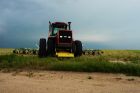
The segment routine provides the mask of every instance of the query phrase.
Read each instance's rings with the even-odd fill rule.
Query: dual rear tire
[[[47,56],[46,43],[46,39],[45,38],[41,38],[39,42],[39,52],[38,53],[39,57],[43,57]]]
[[[46,39],[45,38],[41,38],[39,42],[39,49],[38,56],[40,57],[53,56],[54,56],[55,52],[55,44],[53,39],[48,39],[47,43],[46,44]],[[47,46],[47,50],[46,48]]]
[[[74,54],[75,57],[78,57],[82,55],[82,45],[81,41],[77,40],[73,42],[72,50]]]
[[[50,56],[55,56],[55,41],[52,39],[48,39],[47,44],[47,55]]]

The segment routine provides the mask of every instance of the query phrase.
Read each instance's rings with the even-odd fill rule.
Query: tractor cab
[[[70,24],[72,22],[68,22],[68,24],[67,24],[63,22],[56,22],[51,24],[49,21],[50,25],[49,26],[49,32],[50,34],[48,35],[52,36],[56,36],[59,31],[61,30],[65,31],[64,30],[70,30]],[[69,28],[69,29],[68,29],[68,28]]]

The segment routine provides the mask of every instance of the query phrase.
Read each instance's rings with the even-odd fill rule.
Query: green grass
[[[117,60],[126,62],[130,62],[129,61],[136,64],[140,64],[140,50],[104,50],[104,54],[103,55],[106,59],[111,60],[116,60],[117,62]]]
[[[13,55],[1,55],[0,58],[0,69],[14,69],[12,70],[21,69],[25,69],[42,70],[47,70],[64,71],[70,71],[87,72],[96,72],[113,73],[121,73],[125,74],[130,75],[140,76],[140,64],[138,63],[125,63],[127,64],[119,63],[113,63],[109,62],[109,57],[108,59],[107,55],[99,56],[95,56],[93,57],[89,56],[85,56],[74,58],[68,58],[70,59],[64,58],[66,59],[58,58],[49,57],[45,58],[39,58],[36,56],[19,56],[15,55],[11,54]]]
[[[1,49],[0,47],[0,69],[13,70],[21,69],[26,70],[26,69],[41,70],[46,70],[65,71],[69,71],[88,72],[95,72],[114,73],[121,73],[125,74],[130,75],[140,76],[140,50],[103,50],[104,54],[100,56],[90,56],[92,55],[87,56],[83,56],[75,58],[64,58],[66,59],[51,57],[43,58],[39,58],[36,56],[26,55],[28,56],[18,55],[13,55],[12,53],[13,49]],[[117,63],[113,63],[109,61],[117,61]],[[123,61],[123,63],[119,63],[119,61]]]

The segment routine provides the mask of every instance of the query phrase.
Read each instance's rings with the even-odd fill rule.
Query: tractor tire
[[[41,57],[46,57],[47,53],[46,48],[46,39],[45,38],[41,38],[39,42],[39,49],[38,56]]]
[[[48,56],[54,56],[55,54],[55,41],[52,39],[48,39],[47,46],[47,52]]]
[[[75,58],[76,57],[81,56],[83,52],[82,49],[82,45],[81,41],[77,40],[75,41],[74,42],[73,47],[72,51],[73,50]]]

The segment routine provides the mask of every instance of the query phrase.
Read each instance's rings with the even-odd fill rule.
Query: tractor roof
[[[51,24],[53,25],[51,26],[61,28],[66,28],[67,26],[67,24],[63,22],[55,22]]]
[[[67,23],[61,22],[56,22],[52,23],[52,25],[67,25]]]

